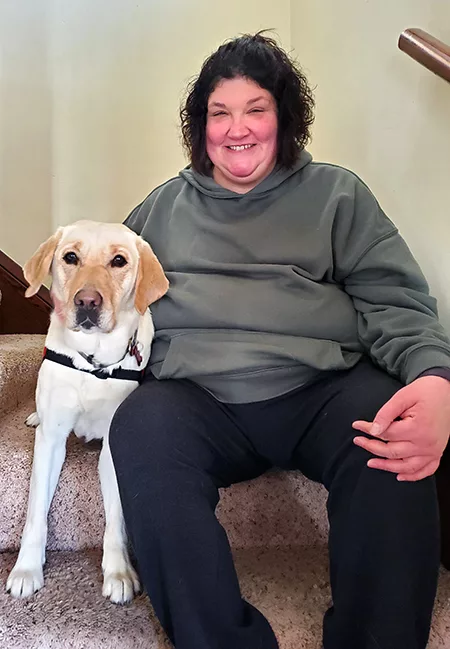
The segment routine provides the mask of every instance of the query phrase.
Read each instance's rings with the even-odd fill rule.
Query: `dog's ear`
[[[169,287],[169,283],[165,275],[161,265],[148,243],[139,237],[137,241],[137,246],[139,254],[139,263],[136,282],[135,295],[135,309],[143,316],[148,306],[163,296],[167,291]]]
[[[59,228],[48,240],[41,244],[35,253],[26,263],[23,270],[25,278],[30,285],[25,292],[25,297],[30,297],[36,294],[50,271],[54,253],[62,235],[62,228]]]

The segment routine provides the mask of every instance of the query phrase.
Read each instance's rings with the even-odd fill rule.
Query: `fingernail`
[[[371,425],[370,433],[371,435],[376,436],[380,435],[382,431],[382,428],[380,424],[376,423],[375,423]]]

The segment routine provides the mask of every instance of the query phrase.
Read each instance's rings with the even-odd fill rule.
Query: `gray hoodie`
[[[150,362],[150,370],[157,379],[188,378],[207,389],[221,401],[237,403],[253,402],[279,396],[315,378],[322,371],[350,369],[365,352],[384,370],[408,383],[430,367],[450,367],[450,343],[437,318],[436,303],[417,264],[393,223],[388,219],[365,184],[351,172],[336,166],[314,162],[305,150],[291,170],[277,169],[244,196],[223,188],[211,178],[199,174],[189,168],[153,191],[130,215],[125,223],[150,243],[161,262],[171,283],[168,294],[151,307],[156,331]]]

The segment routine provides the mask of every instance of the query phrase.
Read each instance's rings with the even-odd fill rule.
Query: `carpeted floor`
[[[84,445],[73,437],[69,441],[67,457],[49,517],[49,537],[45,587],[30,600],[14,600],[4,590],[7,576],[15,561],[25,518],[32,457],[34,432],[24,426],[24,419],[35,409],[32,398],[43,345],[43,336],[0,336],[0,649],[169,649],[170,645],[161,631],[146,597],[142,595],[129,605],[119,608],[103,598],[101,592],[100,550],[103,531],[103,510],[97,477],[98,445]],[[218,515],[227,531],[235,556],[244,596],[262,610],[270,621],[279,639],[280,649],[320,649],[322,617],[330,602],[325,543],[327,535],[324,489],[293,472],[273,472],[249,483],[243,483],[223,492]],[[428,649],[450,649],[450,572],[442,571],[431,636]]]
[[[169,649],[170,645],[155,619],[147,597],[142,595],[130,604],[122,607],[113,605],[101,596],[100,551],[94,550],[82,552],[49,552],[45,587],[30,600],[15,600],[0,590],[0,649]],[[287,548],[266,550],[253,548],[236,551],[235,558],[244,596],[259,608],[269,619],[279,640],[280,649],[319,649],[321,645],[321,631],[322,617],[330,601],[327,567],[327,554],[325,548]],[[450,572],[442,572],[433,628],[428,649],[450,649]],[[0,583],[4,586],[6,577],[14,562],[15,554],[3,552],[0,556]]]

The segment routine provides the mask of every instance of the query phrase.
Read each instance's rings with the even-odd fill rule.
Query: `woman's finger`
[[[423,470],[426,465],[430,463],[430,458],[426,456],[415,456],[400,460],[376,458],[370,459],[367,463],[368,467],[371,468],[382,470],[403,475],[411,474],[411,475]]]
[[[355,437],[353,441],[358,446],[379,457],[390,459],[406,459],[404,458],[420,455],[417,449],[413,443],[405,441],[399,442],[389,442],[387,443],[374,438],[360,437]]]
[[[417,481],[433,475],[439,466],[439,461],[434,459],[419,471],[415,473],[411,474],[399,474],[396,478],[400,481]]]

